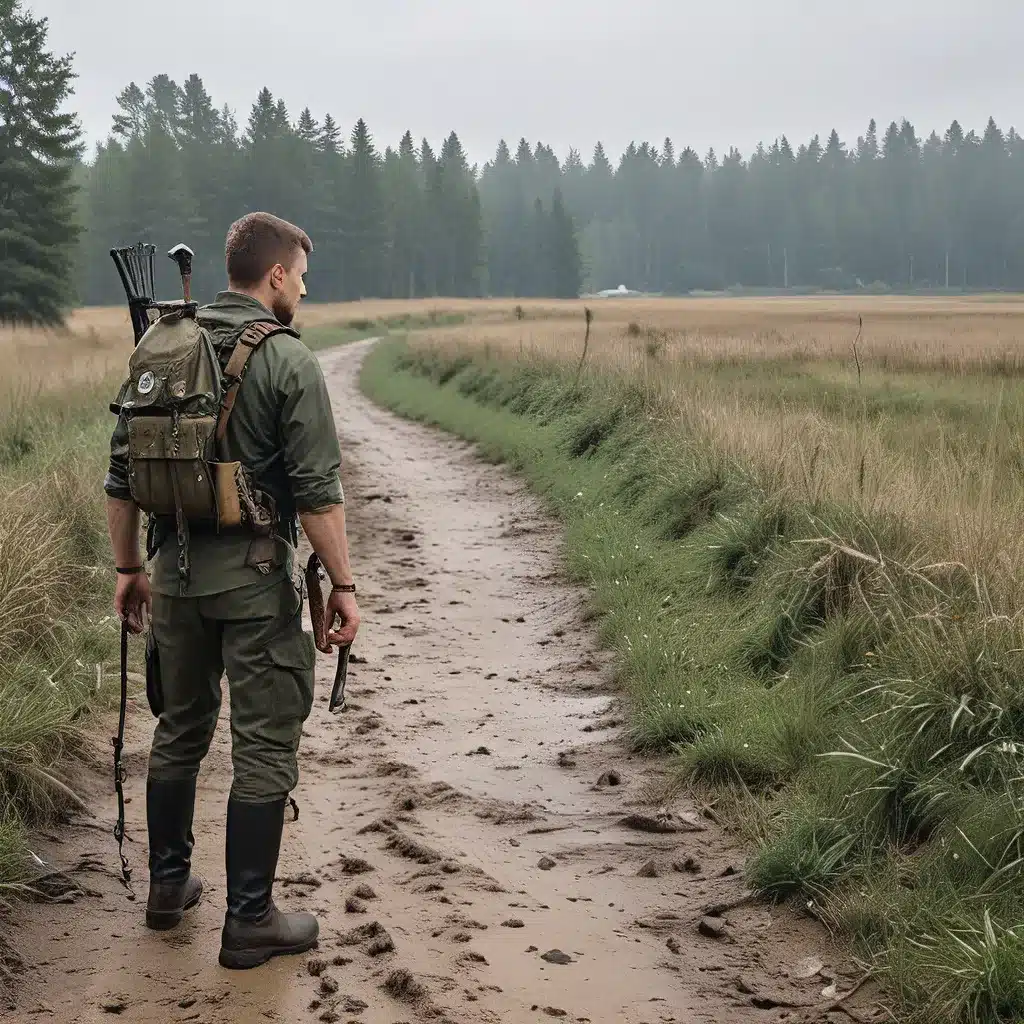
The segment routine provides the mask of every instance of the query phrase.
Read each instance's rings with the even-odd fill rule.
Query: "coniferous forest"
[[[926,136],[906,120],[882,126],[872,121],[853,142],[832,134],[795,144],[782,135],[746,156],[735,148],[722,155],[642,141],[613,158],[599,142],[587,158],[573,150],[561,156],[543,142],[501,143],[483,167],[471,164],[455,131],[445,139],[377,140],[361,118],[349,129],[328,113],[292,112],[264,88],[240,123],[234,112],[217,104],[197,74],[180,84],[163,74],[123,89],[107,140],[86,153],[75,116],[63,112],[74,78],[70,58],[55,58],[45,50],[45,25],[8,0],[0,49],[0,261],[5,269],[0,321],[50,322],[73,304],[120,303],[120,286],[105,256],[110,247],[142,240],[166,247],[184,239],[196,252],[196,293],[207,298],[223,283],[223,239],[229,223],[248,210],[268,209],[307,228],[317,248],[308,279],[311,299],[324,300],[389,297],[501,295],[566,297],[615,286],[666,294],[730,288],[812,290],[1024,289],[1024,141],[1012,127],[951,125]]]
[[[501,143],[485,166],[471,166],[455,132],[436,143],[410,133],[388,146],[375,139],[365,121],[345,130],[329,113],[318,120],[307,108],[294,117],[266,88],[257,97],[243,125],[216,104],[197,75],[181,85],[157,75],[144,90],[133,84],[122,93],[110,137],[80,171],[84,250],[99,252],[116,243],[152,238],[160,244],[186,239],[198,253],[198,286],[213,289],[222,278],[222,239],[229,222],[246,210],[269,209],[308,228],[317,250],[309,276],[311,294],[322,300],[447,295],[567,296],[615,286],[669,293],[740,286],[769,289],[1024,289],[1024,140],[991,120],[979,132],[954,123],[925,137],[907,120],[880,128],[873,120],[852,144],[833,133],[795,145],[784,137],[759,146],[752,155],[677,150],[672,142],[633,144],[614,161],[599,142],[587,159],[572,150],[562,158],[544,143]],[[80,291],[86,303],[116,302],[118,285],[101,261],[81,260]]]

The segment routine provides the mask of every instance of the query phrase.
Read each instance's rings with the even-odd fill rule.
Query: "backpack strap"
[[[254,351],[270,336],[277,333],[294,333],[288,328],[274,321],[255,321],[245,327],[238,338],[224,371],[225,376],[229,383],[222,402],[216,430],[216,441],[223,441],[247,362]]]

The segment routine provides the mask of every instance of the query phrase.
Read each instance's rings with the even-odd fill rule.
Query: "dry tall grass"
[[[88,307],[77,310],[71,315],[65,328],[48,330],[0,327],[0,363],[6,370],[0,377],[0,423],[4,420],[12,393],[21,395],[60,390],[83,383],[94,383],[115,378],[121,374],[132,349],[132,333],[126,307]],[[302,306],[296,319],[299,330],[381,323],[383,329],[387,323],[409,318],[429,325],[431,319],[470,317],[476,320],[509,319],[515,304],[509,301],[439,299],[432,300],[392,301],[379,300],[334,304],[307,303]],[[558,305],[547,303],[533,306],[534,311],[557,315]]]
[[[297,325],[309,329],[463,319],[464,323],[416,332],[417,343],[469,344],[523,357],[573,362],[581,357],[584,305],[595,314],[587,369],[612,373],[641,387],[665,416],[704,436],[725,454],[749,460],[784,487],[808,496],[831,498],[874,511],[892,511],[928,526],[934,550],[989,577],[1003,608],[1024,596],[1024,533],[1018,529],[1024,507],[1024,297],[976,296],[959,298],[860,297],[739,299],[601,299],[570,301],[494,299],[383,300],[302,306]],[[0,331],[0,361],[12,368],[0,383],[0,451],[6,431],[9,446],[11,411],[30,407],[39,394],[58,391],[74,406],[99,383],[110,390],[132,346],[127,315],[122,307],[76,311],[65,331]]]
[[[81,717],[90,707],[103,706],[115,698],[115,667],[117,629],[107,609],[112,584],[103,526],[102,478],[112,418],[107,408],[126,359],[125,334],[115,315],[87,312],[74,317],[67,330],[0,332],[0,358],[6,370],[0,379],[0,808],[0,905],[34,870],[23,852],[24,828],[49,819],[75,801],[70,758],[81,742]]]
[[[930,299],[884,298],[596,301],[589,304],[595,315],[587,356],[587,372],[612,375],[643,390],[650,404],[666,421],[705,438],[714,450],[749,463],[780,490],[804,498],[835,500],[871,513],[892,512],[919,524],[932,557],[960,562],[986,579],[999,610],[1016,611],[1024,598],[1024,376],[1024,301],[1017,298]],[[556,314],[530,310],[521,322],[506,308],[503,322],[475,321],[416,334],[417,345],[469,346],[523,359],[575,364],[581,359],[584,329],[583,302],[555,306]]]

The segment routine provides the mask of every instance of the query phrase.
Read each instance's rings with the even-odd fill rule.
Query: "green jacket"
[[[340,450],[327,387],[318,360],[300,340],[283,333],[270,337],[251,355],[225,435],[230,459],[242,462],[253,474],[256,486],[272,494],[279,510],[282,536],[270,543],[251,534],[190,532],[191,576],[186,596],[208,596],[256,582],[272,583],[292,574],[297,514],[342,503],[344,498],[339,476]],[[224,290],[198,312],[198,320],[210,332],[223,366],[239,333],[251,321],[277,319],[260,302],[246,295]],[[179,594],[176,533],[172,522],[151,524],[151,535],[157,548],[152,567],[152,585],[156,592],[169,595]],[[104,483],[105,492],[116,499],[133,500],[128,483],[127,428],[124,416],[120,414],[111,439],[109,468]]]

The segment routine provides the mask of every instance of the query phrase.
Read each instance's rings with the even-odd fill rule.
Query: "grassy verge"
[[[34,872],[24,844],[28,830],[51,821],[76,802],[69,769],[85,737],[82,724],[90,709],[107,706],[117,697],[117,625],[107,610],[113,581],[103,523],[102,484],[111,418],[105,411],[109,396],[96,386],[84,385],[46,394],[38,390],[8,393],[0,414],[0,746],[0,901],[5,903]]]
[[[904,1020],[970,1024],[1024,1020],[1024,934],[1018,927],[1024,902],[1024,812],[1020,784],[1024,739],[1024,639],[1019,618],[994,612],[983,581],[929,553],[913,521],[882,511],[863,511],[823,497],[797,498],[755,463],[716,449],[686,431],[641,389],[609,376],[575,378],[556,362],[493,357],[485,352],[387,342],[369,354],[361,382],[368,395],[400,413],[477,441],[484,455],[518,470],[565,521],[569,570],[592,585],[603,641],[617,651],[634,746],[671,757],[680,782],[715,793],[750,839],[749,882],[768,898],[788,901],[846,936],[887,984]]]

